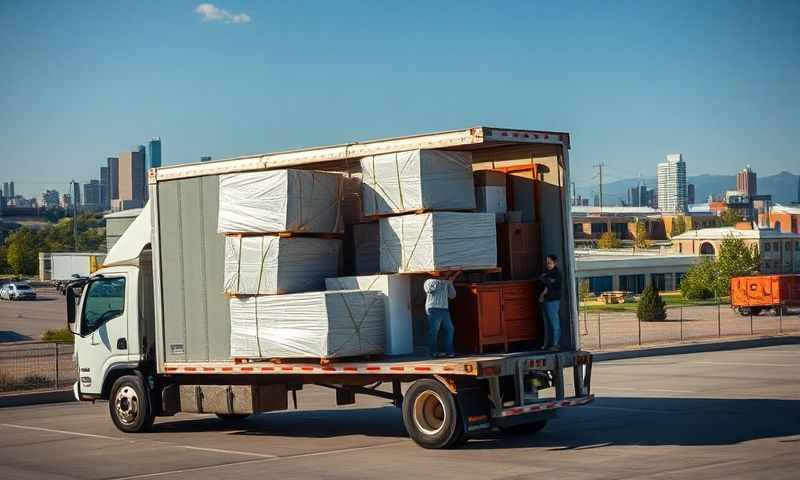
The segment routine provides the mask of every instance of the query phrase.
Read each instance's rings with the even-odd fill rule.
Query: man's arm
[[[424,291],[429,294],[434,292],[434,291],[438,289],[439,285],[439,281],[435,279],[429,279],[424,282],[423,287]]]

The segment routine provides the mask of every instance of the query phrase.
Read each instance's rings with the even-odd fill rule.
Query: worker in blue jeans
[[[427,279],[423,285],[426,296],[425,308],[428,320],[428,334],[429,352],[434,358],[445,357],[453,358],[455,356],[453,343],[454,335],[454,327],[449,312],[449,300],[455,298],[456,293],[453,282],[462,272],[458,271],[452,274],[446,275],[442,279],[434,278]],[[444,352],[439,352],[439,339],[440,329],[444,339]]]
[[[559,350],[560,346],[560,315],[561,293],[561,276],[558,266],[558,258],[554,255],[547,255],[545,262],[545,271],[541,274],[539,278],[543,285],[543,289],[539,296],[539,302],[541,303],[544,316],[544,320],[545,338],[543,348],[553,350]]]

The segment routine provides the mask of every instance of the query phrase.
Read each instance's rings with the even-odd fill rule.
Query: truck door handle
[[[117,349],[120,350],[127,350],[127,342],[126,338],[122,337],[123,338],[119,338],[117,342]]]

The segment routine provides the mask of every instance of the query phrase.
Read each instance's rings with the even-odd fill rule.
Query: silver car
[[[32,300],[36,299],[36,293],[30,286],[24,283],[9,283],[4,285],[0,289],[0,298],[8,300]]]

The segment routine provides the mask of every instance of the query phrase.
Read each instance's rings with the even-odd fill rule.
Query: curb
[[[750,339],[745,339],[699,342],[689,344],[669,345],[647,347],[631,350],[604,352],[592,352],[594,361],[605,361],[668,355],[722,351],[782,345],[796,344],[800,343],[800,336],[793,335],[773,336]]]
[[[76,401],[72,389],[67,390],[45,391],[0,395],[0,408],[9,407],[24,406],[40,404],[70,402]]]

